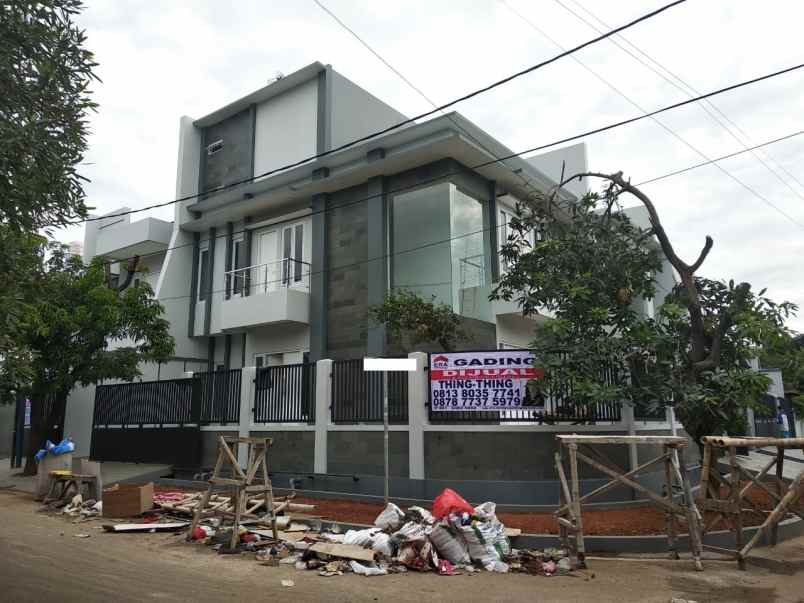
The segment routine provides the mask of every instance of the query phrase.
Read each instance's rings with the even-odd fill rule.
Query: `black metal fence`
[[[257,369],[255,384],[254,419],[255,423],[285,423],[300,422],[313,423],[315,419],[315,379],[316,367],[315,363],[301,363],[290,365],[263,367]]]
[[[334,423],[370,423],[383,421],[383,372],[367,372],[363,370],[363,359],[355,359],[334,361],[332,366],[331,403],[331,418]],[[388,372],[388,388],[389,422],[399,424],[408,423],[408,372]]]
[[[201,398],[201,411],[200,422],[204,424],[217,423],[223,424],[230,423],[239,423],[240,413],[241,383],[242,369],[232,369],[197,373],[193,376],[199,383]]]
[[[200,381],[194,378],[179,379],[147,382],[137,382],[106,385],[98,385],[96,389],[93,422],[94,426],[139,426],[147,424],[163,425],[168,424],[198,424],[200,417],[200,398],[198,389]]]

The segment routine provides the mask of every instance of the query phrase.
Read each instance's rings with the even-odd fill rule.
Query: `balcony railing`
[[[227,289],[232,296],[244,296],[254,294],[264,294],[278,291],[285,288],[296,288],[309,291],[310,269],[310,263],[292,258],[285,258],[275,261],[227,271],[225,274]]]

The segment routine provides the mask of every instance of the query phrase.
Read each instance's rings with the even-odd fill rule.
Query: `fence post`
[[[622,419],[626,427],[628,435],[635,435],[636,433],[634,421],[634,406],[631,404],[623,402],[621,407],[622,409]],[[638,465],[638,456],[636,444],[628,444],[629,458],[629,471],[635,469]]]
[[[256,367],[251,366],[242,368],[241,375],[239,426],[238,433],[239,437],[248,437],[253,419],[253,411],[255,396],[255,389]],[[248,460],[248,444],[239,443],[238,446],[238,461],[242,467],[246,467]]]
[[[428,423],[427,403],[429,398],[428,355],[423,352],[412,352],[407,357],[416,359],[416,371],[407,373],[408,383],[408,409],[409,465],[409,478],[414,479],[424,479],[425,475],[424,452],[424,425]]]
[[[330,421],[331,392],[332,382],[331,378],[333,361],[328,359],[323,359],[316,362],[315,401],[315,429],[314,452],[314,473],[323,474],[327,472],[327,433]]]

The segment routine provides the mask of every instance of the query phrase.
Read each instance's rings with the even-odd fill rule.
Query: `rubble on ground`
[[[567,550],[552,548],[541,550],[517,550],[510,545],[509,534],[519,534],[519,530],[507,529],[497,517],[495,503],[489,502],[473,507],[455,492],[448,489],[435,499],[432,512],[420,506],[411,506],[405,511],[390,502],[377,517],[373,527],[343,531],[339,525],[302,512],[314,509],[314,505],[299,505],[292,503],[293,495],[276,501],[277,519],[277,536],[275,540],[270,525],[263,521],[246,519],[240,524],[238,549],[230,550],[232,527],[222,527],[220,518],[204,518],[190,536],[191,540],[205,544],[222,554],[253,554],[256,561],[265,566],[290,565],[301,571],[313,571],[323,578],[351,573],[372,577],[409,571],[433,572],[443,576],[470,575],[482,570],[501,573],[516,572],[549,577],[571,574]],[[154,495],[154,504],[168,515],[190,516],[201,499],[199,494],[159,493]],[[229,502],[228,497],[219,496],[215,499],[223,510]]]

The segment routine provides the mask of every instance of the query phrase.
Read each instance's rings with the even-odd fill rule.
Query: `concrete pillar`
[[[243,367],[241,373],[241,384],[240,415],[238,434],[241,437],[248,437],[253,419],[253,411],[255,392],[256,367],[252,366],[248,367]],[[248,445],[242,443],[238,445],[238,450],[237,454],[240,465],[245,468],[248,462]]]
[[[746,408],[747,435],[752,437],[756,436],[755,414],[754,409],[750,408]]]
[[[315,409],[314,469],[314,473],[320,474],[327,473],[327,434],[330,421],[331,393],[331,379],[333,360],[323,359],[316,362]]]
[[[423,428],[428,422],[429,382],[428,375],[428,354],[421,352],[412,352],[407,357],[416,359],[416,371],[408,373],[408,405],[409,427],[408,431],[409,439],[409,478],[414,479],[425,479],[424,448],[424,432]]]
[[[636,435],[634,420],[634,409],[633,405],[627,403],[623,403],[622,408],[622,419],[626,427],[628,435]],[[635,469],[638,465],[638,457],[636,444],[629,444],[629,470]]]

